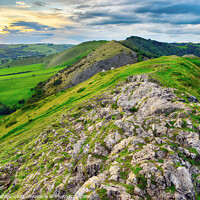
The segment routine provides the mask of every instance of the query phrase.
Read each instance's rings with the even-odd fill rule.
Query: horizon
[[[34,43],[0,43],[0,45],[27,45],[25,44],[29,45],[33,45],[46,44],[61,45],[77,45],[85,42],[94,41],[101,41],[101,40],[86,40],[88,41],[83,41],[75,44],[69,43],[53,43],[49,42],[45,43],[38,42]],[[200,42],[183,41],[181,42],[174,42],[160,41],[149,38],[146,38],[138,36],[129,36],[132,37],[139,37],[144,39],[147,40],[155,41],[160,42],[171,44],[176,43],[185,44],[183,43],[187,44],[188,43],[199,44]],[[109,42],[109,41],[113,41],[111,40],[105,40]],[[125,41],[128,38],[124,38]],[[117,40],[115,41],[119,41],[121,40]],[[102,39],[103,42],[104,39]]]
[[[144,0],[142,3],[138,0],[120,0],[117,2],[110,2],[107,0],[100,0],[96,1],[92,0],[48,0],[50,1],[42,0],[2,0],[0,3],[0,44],[33,44],[42,43],[65,44],[78,44],[86,41],[97,40],[123,40],[132,35],[157,41],[170,43],[177,42],[186,43],[190,42],[195,43],[199,43],[200,23],[200,4],[193,0],[188,1],[181,0],[177,3],[171,0]]]

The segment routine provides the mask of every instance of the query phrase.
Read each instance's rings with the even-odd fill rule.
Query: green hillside
[[[75,176],[76,169],[80,166],[84,167],[87,161],[88,153],[84,153],[85,145],[89,144],[91,148],[90,152],[95,159],[103,159],[103,165],[110,167],[114,161],[105,156],[94,156],[92,148],[99,142],[104,146],[106,141],[99,136],[94,134],[98,133],[107,134],[113,131],[123,132],[122,129],[116,128],[115,120],[119,115],[127,119],[126,111],[120,111],[117,115],[113,114],[109,126],[104,126],[96,131],[92,132],[88,129],[94,122],[92,118],[95,114],[91,111],[98,105],[103,111],[104,107],[103,101],[106,97],[108,91],[111,95],[120,93],[117,88],[130,80],[126,78],[138,74],[149,74],[153,82],[158,83],[163,86],[172,87],[177,89],[176,94],[185,100],[185,104],[192,107],[193,113],[191,116],[195,123],[200,123],[200,118],[194,114],[200,110],[198,106],[190,103],[187,98],[189,93],[200,99],[200,63],[199,58],[185,58],[173,56],[150,60],[108,71],[99,73],[82,83],[65,91],[55,94],[45,99],[33,104],[28,104],[20,110],[0,120],[0,165],[3,169],[7,166],[11,166],[12,170],[6,177],[14,177],[9,180],[9,184],[0,192],[4,194],[8,193],[13,196],[25,194],[27,190],[24,185],[32,187],[35,183],[34,180],[38,183],[46,178],[48,173],[47,183],[52,185],[51,180],[55,183],[52,188],[52,193],[47,194],[45,189],[48,185],[42,184],[40,194],[47,195],[55,195],[58,187],[62,186],[63,190],[67,191],[66,195],[71,195],[68,185],[69,178]],[[140,181],[137,186],[145,190],[147,186],[145,178],[138,173],[143,169],[138,165],[130,163],[132,156],[143,149],[135,151],[129,156],[129,151],[124,146],[127,143],[120,144],[117,148],[122,148],[118,156],[114,160],[118,163],[123,163],[123,167],[127,170],[121,172],[121,177],[126,180],[128,176],[126,172],[132,170]],[[80,152],[77,157],[66,152],[70,152],[71,147],[67,146],[71,142],[79,141],[84,127],[79,128],[79,124],[84,122],[87,134],[82,142],[76,143],[81,145]],[[173,155],[175,150],[165,148],[168,143],[163,146],[160,142],[157,146],[161,151],[168,152],[169,157]],[[91,113],[91,120],[85,121],[81,118],[82,112]],[[128,184],[123,184],[131,196],[135,194],[131,191],[136,187],[127,183]],[[99,199],[105,199],[106,195],[105,191],[97,187],[97,191],[101,198]],[[116,104],[111,104],[112,109],[117,109],[114,113],[118,113],[118,107]],[[164,158],[154,162],[157,164],[166,162]],[[166,192],[174,191],[176,188],[166,188]],[[151,138],[147,137],[145,140],[150,146]],[[96,119],[100,124],[107,119]],[[32,174],[37,174],[37,179],[31,179]],[[186,158],[181,154],[182,158],[194,163],[191,159]],[[131,110],[134,114],[137,110],[134,106]],[[169,143],[172,147],[176,147],[177,143]],[[174,132],[170,139],[175,138],[177,134]],[[108,184],[113,184],[110,179],[106,179]],[[101,173],[109,168],[103,167]],[[143,143],[138,148],[146,147]],[[91,178],[86,175],[85,181]],[[75,130],[79,130],[81,134],[77,134]],[[129,140],[126,135],[120,142],[124,139]],[[188,149],[196,153],[196,149]],[[163,170],[162,166],[158,166],[158,169]],[[115,153],[115,149],[113,149],[111,156]],[[182,165],[178,164],[174,167],[179,167]],[[69,166],[73,166],[71,172]],[[136,84],[138,88],[141,84]],[[135,121],[137,117],[133,115]],[[126,155],[128,159],[123,159]],[[155,180],[153,176],[151,180]],[[13,186],[16,181],[18,183]],[[85,182],[80,182],[81,185]],[[120,183],[114,182],[116,184]]]
[[[193,54],[197,56],[200,56],[200,48],[199,44],[187,43],[168,43],[160,42],[152,40],[148,40],[140,37],[132,36],[121,42],[122,44],[131,49],[137,52],[138,52],[139,55],[148,57],[149,58],[164,56],[175,55],[182,56],[186,54]]]
[[[19,105],[18,102],[23,99],[26,101],[31,95],[34,91],[32,90],[31,92],[31,89],[35,87],[39,82],[44,81],[45,81],[57,72],[63,68],[64,67],[57,67],[46,69],[43,64],[36,64],[32,65],[22,66],[17,67],[5,68],[0,70],[0,103],[10,106],[15,105],[13,104]]]
[[[73,66],[69,66],[58,73],[49,80],[45,85],[43,89],[44,95],[45,96],[46,96],[73,86],[88,79],[89,78],[100,71],[123,66],[123,65],[135,63],[137,62],[137,58],[136,54],[116,41],[110,41],[112,42],[107,42],[86,56],[76,64]],[[73,48],[75,49],[76,47],[71,48],[65,52],[71,52]],[[57,83],[59,84],[54,84]]]
[[[94,189],[100,200],[114,198],[112,193],[108,191],[114,188],[119,188],[117,195],[124,194],[134,197],[138,194],[135,188],[145,191],[144,198],[154,196],[148,189],[147,179],[156,185],[160,183],[156,176],[144,176],[150,172],[148,166],[158,169],[158,177],[165,177],[162,172],[173,173],[184,168],[184,163],[195,168],[197,172],[191,171],[197,177],[199,170],[198,153],[196,149],[187,147],[179,138],[184,137],[184,133],[196,134],[200,121],[198,114],[200,110],[198,104],[188,102],[189,93],[200,99],[200,63],[199,58],[184,58],[176,56],[169,56],[146,61],[99,73],[79,85],[48,97],[32,104],[26,104],[23,108],[0,120],[0,163],[3,188],[0,194],[8,194],[11,198],[18,195],[47,195],[49,199],[54,198],[58,195],[75,195],[77,189],[73,190],[78,184],[78,199],[88,199],[83,195],[89,196]],[[173,90],[181,101],[185,101],[184,105],[174,97],[166,103],[172,106],[179,106],[174,113],[170,110],[165,113],[157,108],[161,115],[151,115],[143,119],[138,116],[138,109],[147,104],[148,98],[141,98],[148,92],[155,96],[157,90],[162,98],[169,98]],[[123,109],[117,103],[119,93],[124,93],[123,98],[126,98],[126,92],[129,96],[129,89],[133,86],[134,99],[141,95],[140,103],[130,109]],[[142,120],[144,130],[151,129],[149,123],[153,122],[152,127],[164,125],[164,129],[154,131],[150,136],[142,136],[139,131],[139,124]],[[172,195],[184,186],[164,186],[163,193],[168,195]],[[136,81],[130,82],[131,76],[140,74],[148,74],[152,82],[140,82],[143,76],[135,76]],[[196,155],[195,160],[185,156],[180,150],[183,149]],[[122,181],[111,179],[114,169],[118,171]],[[175,122],[183,116],[183,128],[176,128]],[[115,148],[108,148],[108,141],[117,140]],[[125,181],[130,179],[129,173],[138,181],[134,183]],[[132,137],[123,130],[133,131],[132,127],[136,132]],[[104,152],[99,154],[100,150],[96,150],[98,144]],[[162,99],[151,98],[155,101],[162,103]],[[119,139],[111,138],[115,132]],[[164,89],[164,87],[176,88],[177,90]],[[187,120],[188,115],[191,120],[189,126]],[[193,140],[190,135],[189,142],[193,144]],[[173,171],[169,169],[164,165],[173,167]],[[197,189],[192,196],[198,196]],[[136,127],[130,126],[132,120]],[[120,129],[121,123],[126,125]],[[109,175],[104,177],[104,171]],[[148,86],[153,87],[150,92]],[[131,141],[138,142],[132,145]],[[134,163],[136,158],[139,163]],[[156,106],[166,106],[161,104]],[[169,134],[166,129],[170,130]]]
[[[49,123],[50,116],[57,115],[57,113],[62,113],[63,109],[67,110],[81,103],[85,100],[95,95],[95,96],[101,94],[105,91],[110,87],[114,88],[120,81],[124,80],[129,76],[133,75],[138,74],[150,73],[152,77],[159,81],[164,86],[175,88],[179,90],[179,93],[186,93],[188,92],[200,99],[200,84],[199,80],[200,76],[200,63],[199,59],[182,58],[180,57],[171,56],[169,57],[163,57],[138,63],[132,65],[126,66],[113,70],[108,71],[104,73],[101,72],[96,75],[92,77],[88,80],[74,87],[70,88],[65,91],[53,95],[32,105],[26,105],[25,107],[1,121],[4,125],[1,126],[1,130],[0,134],[2,138],[12,133],[15,135],[21,134],[25,134],[25,130],[30,130],[33,124],[38,124],[47,122]],[[5,128],[6,124],[8,124],[15,119],[17,120],[15,124],[9,128]],[[31,108],[30,110],[27,108]]]
[[[47,68],[51,67],[60,66],[70,66],[74,64],[79,60],[88,54],[92,51],[99,47],[103,44],[107,42],[108,41],[88,41],[90,42],[85,42],[75,46],[65,51],[50,57],[49,57],[44,61]]]

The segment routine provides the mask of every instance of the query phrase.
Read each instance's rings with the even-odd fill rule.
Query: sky
[[[0,0],[0,43],[36,43],[77,44],[84,41],[95,40],[123,40],[131,36],[138,36],[150,39],[166,42],[200,42],[200,0],[181,0],[177,1],[171,0],[119,0],[115,1],[107,0],[16,0]]]

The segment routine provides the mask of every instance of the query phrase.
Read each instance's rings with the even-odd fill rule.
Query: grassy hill
[[[197,56],[200,56],[200,48],[199,44],[185,43],[168,43],[160,42],[152,40],[148,40],[140,37],[132,36],[121,42],[124,45],[129,48],[134,50],[134,51],[138,52],[139,55],[148,57],[149,58],[164,56],[175,55],[182,56],[186,54],[193,54]]]
[[[25,58],[29,57],[42,56],[40,55],[46,56],[58,53],[63,51],[69,48],[73,47],[73,45],[67,44],[57,44],[59,45],[51,44],[22,44],[10,45],[0,44],[0,65],[4,65],[5,68],[8,64],[9,65],[8,63],[19,58]]]
[[[43,89],[44,93],[44,96],[49,95],[75,85],[86,80],[92,76],[100,71],[123,66],[123,65],[130,64],[137,62],[137,57],[135,53],[129,49],[125,47],[118,42],[114,41],[110,41],[112,42],[107,42],[86,56],[76,64],[73,66],[69,66],[52,77],[45,85]],[[71,52],[73,48],[75,49],[76,47],[71,48],[65,52]]]
[[[74,47],[53,56],[46,58],[46,60],[44,62],[47,68],[51,67],[60,66],[70,66],[74,64],[79,60],[102,45],[108,41],[88,41],[90,42],[85,42],[75,46]]]
[[[152,57],[164,54],[180,54],[192,53],[187,50],[192,49],[196,51],[199,47],[199,45],[190,43],[186,45],[180,44],[171,44],[161,43],[136,37],[132,37],[120,43],[118,42],[97,41],[85,42],[71,48],[61,53],[45,57],[43,56],[34,56],[27,58],[23,58],[15,60],[8,64],[2,65],[6,68],[0,69],[0,103],[10,106],[17,105],[19,108],[22,104],[19,105],[19,100],[27,100],[35,92],[31,89],[36,87],[38,83],[47,81],[49,79],[48,83],[43,87],[44,82],[37,87],[36,96],[46,96],[75,85],[89,78],[96,73],[104,69],[106,70],[112,67],[116,67],[124,65],[128,63],[133,63],[137,61],[141,61],[147,57]],[[11,45],[6,48],[21,49],[29,50],[35,52],[38,48],[42,53],[47,52],[49,48],[53,48],[50,53],[61,50],[63,48],[68,48],[69,46],[47,44],[40,44],[36,45]],[[127,62],[127,55],[131,57],[131,48],[137,52],[137,58],[133,61]],[[114,56],[121,55],[119,59]],[[197,48],[192,48],[193,44]],[[120,54],[124,52],[126,56]],[[91,68],[96,65],[94,69]],[[111,58],[112,65],[110,62]],[[123,47],[125,46],[130,48]]]
[[[92,112],[97,104],[104,108],[102,93],[106,95],[107,90],[118,94],[118,88],[122,81],[126,81],[128,76],[139,74],[149,74],[153,80],[161,85],[178,89],[176,92],[178,96],[185,99],[186,105],[191,107],[194,112],[191,116],[200,123],[199,117],[195,115],[196,109],[200,111],[198,106],[189,102],[187,98],[188,96],[187,92],[195,96],[200,100],[200,63],[199,58],[184,58],[176,56],[168,56],[146,61],[131,65],[126,66],[105,72],[101,72],[82,83],[66,90],[48,97],[34,104],[28,104],[20,110],[0,120],[0,165],[3,167],[12,165],[13,171],[8,175],[13,177],[6,188],[1,191],[1,193],[8,193],[11,195],[20,195],[26,193],[25,183],[29,185],[35,184],[34,178],[37,174],[37,182],[43,190],[41,194],[46,194],[45,188],[53,185],[51,194],[56,191],[56,187],[61,187],[66,190],[66,184],[69,179],[71,174],[83,167],[87,160],[88,153],[84,153],[83,147],[88,144],[94,147],[97,142],[105,143],[100,137],[95,137],[95,133],[103,133],[107,130],[106,126],[102,125],[101,129],[94,132],[90,130],[88,125],[94,123],[92,117],[96,114]],[[122,172],[121,177],[128,177],[127,171],[131,170],[136,174],[139,181],[138,186],[144,190],[147,186],[145,177],[138,173],[143,169],[138,165],[128,163],[132,158],[132,154],[141,151],[141,149],[131,152],[131,155],[124,159],[128,153],[128,149],[122,146],[127,143],[120,144],[118,147],[122,148],[121,153],[115,159],[118,164],[122,162],[124,167],[128,167]],[[85,128],[88,131],[86,139],[81,142],[77,143],[76,149],[80,147],[80,155],[75,159],[70,155],[65,152],[73,148],[67,145],[71,142],[75,143],[80,137],[83,127],[78,126],[84,121]],[[83,110],[91,111],[91,120],[83,121],[80,117]],[[157,146],[169,156],[173,156],[174,152],[165,148],[167,144],[159,143]],[[177,148],[177,143],[172,142],[171,137],[169,141],[167,136],[162,138],[167,140],[172,147]],[[122,130],[117,128],[113,125],[108,127],[110,133]],[[123,184],[123,185],[132,196],[134,187]],[[95,159],[103,159],[103,165],[109,159],[105,156],[96,156]],[[165,162],[165,159],[159,159],[158,165],[158,169],[163,169],[161,165]],[[101,199],[105,199],[105,191],[101,189],[97,193],[101,195]],[[100,124],[95,124],[97,127],[104,123],[99,118],[95,120]],[[171,192],[175,191],[174,187],[166,188],[166,191]],[[65,123],[72,123],[72,128],[66,127]],[[124,112],[120,110],[120,116],[126,117]],[[45,177],[49,185],[42,184]],[[71,116],[70,120],[65,121],[65,116]],[[146,137],[145,142],[150,143],[150,138]],[[181,154],[182,158],[188,160],[192,163],[192,159],[187,159]],[[76,133],[75,128],[79,129],[79,134]],[[189,149],[191,151],[196,153],[195,149]],[[136,116],[133,120],[138,123]],[[177,167],[183,166],[178,162]],[[118,115],[113,115],[114,120]],[[95,103],[91,100],[95,97]],[[111,107],[116,108],[115,103]],[[69,170],[72,165],[73,171]],[[113,184],[112,180],[107,183]],[[15,168],[18,170],[15,175]],[[169,127],[174,125],[169,123]],[[139,147],[144,145],[139,143]],[[31,178],[30,174],[34,174]],[[90,106],[87,105],[90,101]],[[48,177],[46,173],[48,170]],[[114,162],[113,160],[110,165]]]

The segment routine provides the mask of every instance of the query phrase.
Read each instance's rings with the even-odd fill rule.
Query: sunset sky
[[[0,0],[0,43],[57,43],[76,44],[84,41],[105,39],[110,40],[114,39],[121,40],[133,35],[140,36],[148,39],[152,39],[169,42],[200,42],[200,2],[197,0],[181,0],[177,1],[171,0],[119,0],[115,1],[105,0],[18,0]]]

